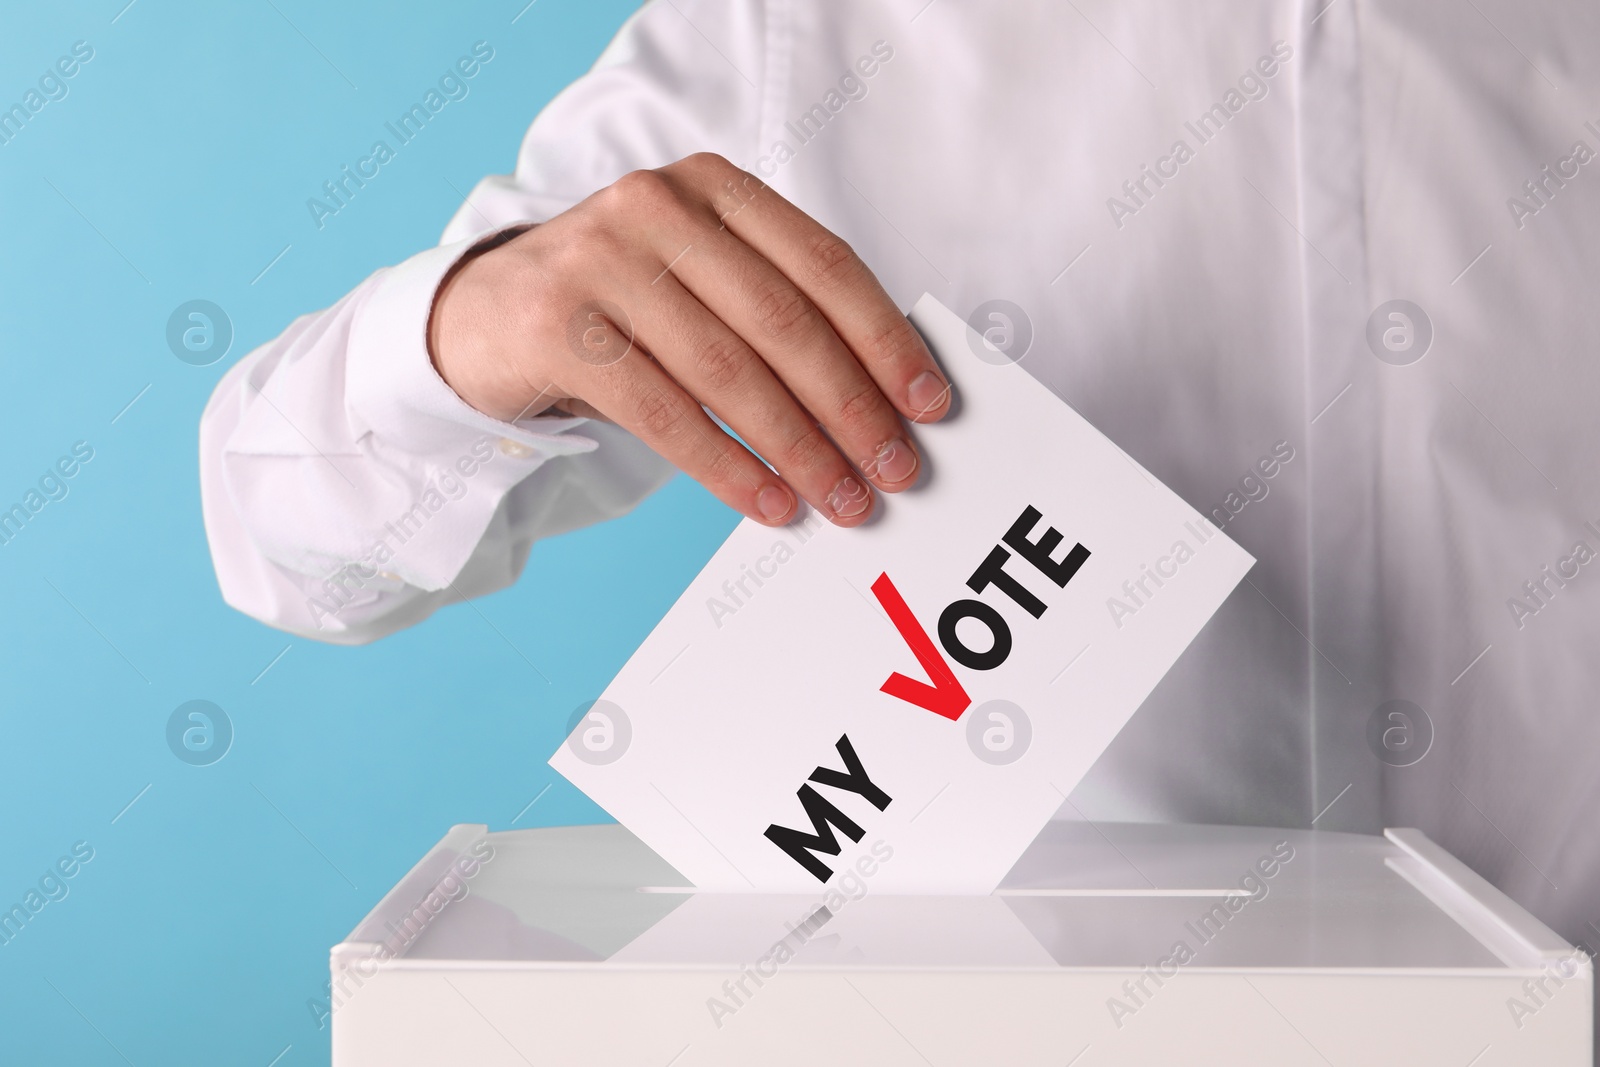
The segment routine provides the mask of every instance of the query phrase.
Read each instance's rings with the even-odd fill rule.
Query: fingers
[[[713,202],[726,228],[780,271],[813,305],[901,414],[913,421],[935,421],[950,410],[950,386],[917,333],[888,296],[873,273],[846,243],[756,178],[716,156],[694,156],[682,163],[713,184]]]
[[[905,434],[899,413],[809,300],[773,266],[733,236],[722,232],[704,238],[708,253],[683,259],[673,271],[708,310],[745,340],[786,389],[836,443],[839,450],[878,487],[890,492],[908,487],[914,481],[920,459]],[[853,487],[840,483],[840,492],[853,495]]]
[[[744,341],[836,444],[838,450],[878,488],[893,492],[914,484],[921,459],[902,427],[901,413],[818,308],[780,269],[725,228],[699,224],[664,199],[658,253],[670,269],[661,276],[675,279]],[[783,432],[782,453],[760,450],[801,493],[817,503],[814,469],[839,474],[829,482],[821,509],[835,518],[865,517],[871,497],[853,474],[839,470],[813,426],[801,433]],[[878,368],[884,377],[920,374],[933,363],[910,325],[872,282],[895,329],[879,328],[883,337],[910,337],[917,347],[914,351],[901,342],[893,352],[889,341],[879,344]],[[738,368],[747,385],[753,380],[748,351],[726,348],[726,338],[717,339],[716,362]],[[783,396],[773,382],[756,389],[757,399],[768,404]],[[945,385],[937,378],[931,404],[937,415]],[[909,414],[928,414],[929,399]],[[731,421],[733,408],[718,411]],[[679,225],[671,225],[675,207]],[[651,288],[663,288],[659,277]],[[660,350],[669,359],[671,347]]]
[[[579,360],[557,371],[539,354],[528,361],[549,371],[554,395],[573,398],[566,410],[592,410],[628,429],[731,506],[771,526],[785,523],[804,498],[837,525],[857,525],[871,516],[874,487],[891,493],[915,484],[921,461],[902,420],[940,419],[949,409],[949,385],[915,331],[849,247],[752,177],[715,156],[695,156],[658,171],[634,172],[550,223],[523,242],[538,258],[542,307],[563,290],[592,310],[614,300],[604,315],[626,324],[611,349],[628,353],[616,362],[586,359],[593,316],[585,320]],[[707,408],[750,448],[720,429]]]
[[[775,473],[716,425],[705,413],[700,404],[635,344],[633,351],[613,365],[586,369],[583,403],[628,430],[679,469],[703,485],[727,505],[767,525],[782,526],[794,516],[798,504],[792,490]]]
[[[857,525],[869,516],[874,498],[851,463],[820,426],[812,413],[822,408],[802,395],[799,403],[769,365],[739,334],[669,275],[650,285],[640,338],[673,377],[736,432],[755,452],[770,462],[782,478],[831,521],[844,526]],[[899,435],[899,418],[845,352],[839,361],[851,367],[861,389],[876,397],[886,428],[868,432],[861,440],[883,440],[885,434]],[[901,475],[901,480],[915,472],[914,452]]]

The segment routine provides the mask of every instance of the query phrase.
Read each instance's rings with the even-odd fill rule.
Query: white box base
[[[1592,966],[1588,959],[1416,830],[1392,830],[1384,837],[1257,828],[1052,822],[991,897],[874,895],[870,873],[833,898],[698,893],[619,825],[487,833],[483,826],[456,826],[332,953],[334,1067],[565,1064],[694,1067],[728,1064],[1016,1065],[1213,1064],[1589,1067],[1592,1056]]]

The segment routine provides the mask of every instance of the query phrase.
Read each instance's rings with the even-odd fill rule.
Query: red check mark
[[[894,672],[881,687],[882,692],[952,720],[958,720],[971,703],[971,699],[949,667],[941,652],[927,634],[887,575],[883,572],[872,586],[872,591],[921,666],[929,674],[931,685]]]

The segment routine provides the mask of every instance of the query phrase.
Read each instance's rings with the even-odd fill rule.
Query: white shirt
[[[1348,830],[1419,824],[1569,937],[1596,941],[1600,882],[1597,662],[1600,651],[1599,361],[1594,358],[1600,230],[1600,8],[1433,0],[963,2],[959,0],[675,0],[645,5],[592,70],[537,116],[511,176],[485,178],[433,249],[371,277],[333,308],[303,318],[228,372],[203,416],[201,462],[208,535],[227,602],[274,626],[326,641],[363,642],[419,621],[442,604],[514,582],[534,540],[623,513],[671,474],[660,460],[616,427],[556,417],[503,425],[465,406],[432,370],[424,340],[431,299],[445,270],[480,236],[518,221],[546,219],[628,172],[711,149],[754,171],[854,246],[903,307],[926,289],[963,314],[999,298],[1024,308],[1033,335],[1023,365],[1261,561],[1072,797],[1086,817],[1265,823]],[[1397,698],[1422,707],[1435,734],[1421,763],[1386,768],[1366,739],[1376,709]],[[1060,457],[1016,457],[1044,478]]]

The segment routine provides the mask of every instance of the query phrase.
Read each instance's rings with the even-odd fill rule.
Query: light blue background
[[[10,106],[80,38],[96,55],[0,154],[0,397],[0,511],[17,501],[76,440],[89,441],[95,457],[0,553],[2,631],[0,909],[10,907],[77,841],[89,841],[96,855],[0,954],[0,1063],[138,1064],[326,1064],[329,1040],[307,1005],[327,980],[327,952],[452,823],[484,822],[495,828],[600,821],[606,816],[545,766],[571,709],[600,690],[737,520],[681,477],[627,519],[537,545],[521,585],[479,603],[493,627],[464,606],[369,648],[337,648],[286,637],[222,605],[204,539],[197,486],[196,429],[200,411],[223,370],[301,313],[329,305],[373,270],[429,246],[478,177],[511,169],[521,133],[543,103],[586,69],[638,0],[537,0],[506,0],[406,5],[253,0],[57,2],[7,5],[0,41],[0,106]],[[304,203],[480,39],[496,50],[465,99],[451,104],[319,233]],[[200,697],[224,707],[237,731],[230,753],[208,768],[182,764],[165,745],[166,719],[179,704]],[[226,308],[237,334],[223,361],[198,369],[174,358],[163,336],[172,309],[200,297]]]

